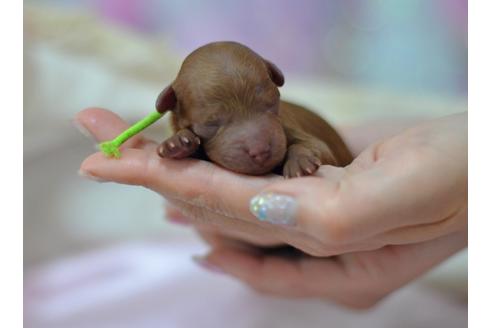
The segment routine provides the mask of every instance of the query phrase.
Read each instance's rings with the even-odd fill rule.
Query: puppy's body
[[[289,177],[313,174],[321,164],[344,166],[350,163],[352,156],[343,141],[334,128],[316,114],[302,107],[280,100],[279,88],[284,82],[284,77],[277,67],[248,48],[235,42],[215,42],[197,49],[186,58],[175,81],[159,95],[156,106],[159,111],[171,110],[174,135],[163,143],[157,150],[161,157],[181,158],[192,156],[201,148],[210,160],[233,171],[241,173],[256,175],[268,173],[281,166],[284,176]]]
[[[316,148],[319,148],[320,154],[320,158],[323,164],[338,166],[346,166],[354,159],[348,148],[341,137],[331,125],[315,113],[301,106],[284,101],[280,102],[280,116],[287,135],[288,143],[291,145],[301,142],[306,142]],[[320,140],[324,145],[319,144]]]

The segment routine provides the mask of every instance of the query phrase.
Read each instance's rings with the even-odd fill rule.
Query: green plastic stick
[[[104,142],[99,145],[101,152],[108,157],[113,157],[117,158],[121,157],[121,152],[120,154],[119,148],[122,144],[130,138],[137,134],[161,118],[164,114],[155,111],[150,114],[130,127],[115,138],[113,140]]]

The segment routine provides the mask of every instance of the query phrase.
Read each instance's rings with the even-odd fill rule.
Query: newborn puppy
[[[160,145],[157,150],[161,157],[180,159],[195,155],[201,151],[210,160],[230,170],[240,173],[252,175],[262,175],[270,172],[281,171],[287,178],[313,174],[322,163],[337,166],[345,166],[351,162],[352,156],[342,139],[332,127],[319,116],[302,107],[281,100],[278,88],[284,84],[284,77],[281,71],[273,64],[243,45],[233,42],[214,42],[201,47],[192,52],[184,61],[176,79],[161,92],[156,102],[156,109],[162,113],[170,109],[172,116],[171,121],[175,134]]]

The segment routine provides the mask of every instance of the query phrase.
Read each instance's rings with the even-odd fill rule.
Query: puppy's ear
[[[265,59],[265,63],[269,72],[270,77],[275,84],[279,87],[283,85],[285,81],[283,73],[280,70],[276,65],[269,61]]]
[[[177,101],[176,95],[174,90],[171,85],[170,85],[163,90],[162,90],[157,99],[155,104],[156,108],[156,109],[159,113],[163,113],[169,110],[173,110],[175,108]]]

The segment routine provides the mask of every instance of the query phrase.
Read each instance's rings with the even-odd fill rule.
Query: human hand
[[[81,164],[81,172],[98,179],[145,186],[161,194],[182,211],[200,229],[216,229],[226,235],[259,245],[289,244],[313,256],[327,256],[356,251],[377,249],[390,244],[406,244],[434,239],[466,228],[467,190],[467,164],[466,113],[430,122],[408,130],[403,133],[370,146],[347,168],[322,166],[316,176],[289,180],[274,176],[254,177],[235,174],[207,162],[189,159],[177,161],[158,158],[155,152],[156,143],[138,136],[128,141],[119,160],[108,159],[98,152],[90,156]],[[89,109],[78,114],[76,121],[99,140],[110,139],[127,127],[115,114],[100,109]],[[291,210],[267,218],[263,221],[255,219],[248,210],[248,201],[261,191],[287,197]],[[271,224],[280,221],[288,220],[287,224]]]
[[[266,254],[250,248],[238,247],[224,238],[214,237],[211,251],[197,260],[206,267],[232,275],[261,293],[285,297],[303,297],[327,299],[352,308],[368,308],[390,293],[419,276],[467,245],[466,216],[466,190],[459,197],[459,192],[455,200],[464,202],[465,212],[462,216],[458,215],[454,218],[457,231],[429,241],[405,244],[405,239],[396,240],[403,245],[390,245],[371,251],[347,253],[330,258],[318,258],[307,256],[292,258]],[[450,180],[460,181],[458,171],[466,177],[466,148],[463,152],[463,140],[466,140],[466,116],[462,115],[454,118],[455,122],[448,121],[445,128],[441,126],[441,142],[432,141],[425,129],[414,132],[422,135],[424,146],[439,146],[433,151],[444,151],[445,158],[454,159],[458,162],[454,170],[448,170]],[[454,126],[457,138],[450,137],[449,133]],[[435,224],[434,229],[442,229],[446,232],[443,225]],[[463,188],[463,180],[455,185]],[[410,232],[408,237],[419,231]],[[448,156],[454,153],[462,156]],[[428,183],[437,183],[431,179]],[[431,234],[428,230],[424,235]],[[398,201],[396,194],[394,201]],[[399,237],[396,233],[393,238]],[[429,130],[435,130],[436,126]],[[444,147],[445,144],[452,147]],[[464,184],[466,189],[466,178]]]
[[[266,254],[256,249],[230,243],[215,244],[207,255],[195,258],[199,264],[215,272],[220,272],[235,277],[260,293],[281,297],[296,298],[313,298],[331,301],[350,308],[363,309],[371,307],[387,295],[413,280],[463,248],[467,242],[467,231],[461,231],[429,241],[414,244],[386,246],[377,250],[350,253],[324,258],[305,255],[295,258]]]
[[[138,135],[125,142],[121,148],[123,156],[119,159],[106,158],[99,152],[88,157],[81,165],[80,174],[87,178],[101,182],[113,181],[120,183],[145,186],[166,197],[168,212],[174,217],[179,216],[183,220],[182,212],[176,209],[185,207],[190,208],[185,220],[189,221],[192,216],[195,227],[203,230],[203,234],[213,231],[218,232],[223,236],[228,236],[259,245],[273,245],[283,243],[272,237],[269,232],[257,226],[254,218],[249,214],[252,222],[231,219],[231,211],[238,212],[236,208],[229,210],[226,205],[228,201],[236,205],[246,198],[246,200],[239,212],[248,213],[247,199],[251,197],[270,181],[281,178],[272,176],[261,178],[234,174],[211,163],[192,159],[175,160],[162,158],[156,155],[157,143],[142,136]],[[127,128],[128,124],[112,112],[97,108],[89,108],[78,113],[73,122],[83,134],[93,139],[98,143],[105,140],[110,140]],[[221,204],[217,203],[215,199],[222,199]],[[227,194],[231,197],[223,198],[223,193]],[[242,188],[238,189],[239,184]]]
[[[206,162],[193,160],[176,161],[161,159],[155,155],[155,143],[138,136],[127,142],[121,160],[107,159],[98,153],[90,156],[82,164],[81,173],[96,179],[145,186],[162,194],[170,200],[178,214],[182,213],[194,223],[213,246],[212,251],[202,260],[244,281],[259,290],[280,295],[330,298],[343,304],[355,307],[369,306],[388,293],[416,277],[466,245],[466,209],[467,205],[466,114],[461,114],[428,123],[370,146],[347,168],[322,167],[317,176],[285,181],[277,177],[253,177],[237,175]],[[292,197],[298,202],[294,212],[287,212],[282,218],[296,219],[289,225],[270,224],[279,218],[271,217],[264,221],[258,221],[248,211],[248,200],[262,190]],[[78,114],[76,121],[99,140],[109,139],[126,128],[126,124],[113,113],[98,109],[89,109]],[[305,256],[295,260],[262,254],[251,248],[244,248],[237,239],[260,245],[290,244],[312,255],[321,256],[344,254],[333,258],[316,258]]]

